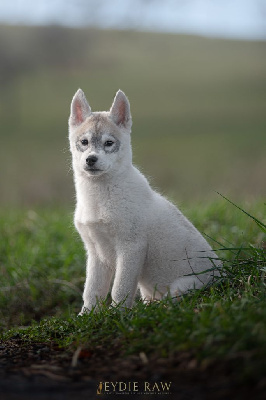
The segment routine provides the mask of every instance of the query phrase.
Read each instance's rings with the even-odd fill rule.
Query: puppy
[[[143,301],[159,300],[168,295],[175,297],[186,293],[192,289],[198,289],[210,281],[218,261],[210,246],[199,232],[177,208],[165,198],[151,188],[147,180],[132,163],[131,134],[132,121],[129,101],[121,89],[117,93],[109,112],[92,112],[83,92],[79,88],[72,101],[69,122],[69,136],[72,155],[77,204],[74,219],[75,225],[84,243],[88,255],[86,277],[81,314],[96,306],[97,301],[106,297],[112,284],[112,304],[122,304],[126,307],[131,307],[138,287]]]

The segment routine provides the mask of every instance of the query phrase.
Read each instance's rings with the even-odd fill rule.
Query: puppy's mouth
[[[93,167],[86,166],[84,169],[85,169],[85,171],[90,173],[91,174],[96,174],[104,171],[101,171],[103,170]]]

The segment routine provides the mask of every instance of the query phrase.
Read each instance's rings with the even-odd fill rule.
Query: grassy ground
[[[9,211],[1,213],[0,226],[1,232],[0,253],[1,277],[2,287],[0,291],[1,297],[1,321],[4,327],[9,327],[15,324],[25,325],[33,318],[38,319],[46,315],[60,315],[78,311],[81,304],[81,296],[85,274],[85,254],[80,238],[72,224],[72,212],[68,209],[40,209],[39,210]],[[253,220],[217,195],[217,201],[207,205],[203,203],[185,210],[181,204],[181,209],[188,215],[201,232],[207,235],[212,246],[218,249],[242,246],[246,248],[250,244],[259,247],[263,239],[263,234]],[[261,201],[247,206],[256,215],[258,219],[263,220],[265,207]],[[217,254],[230,261],[234,259],[236,251],[226,250],[219,250]],[[241,256],[245,254],[244,249]]]
[[[193,361],[198,368],[206,368],[213,365],[238,362],[233,378],[238,382],[263,383],[266,351],[265,272],[265,226],[262,221],[266,205],[261,202],[246,205],[246,211],[260,220],[260,224],[224,199],[220,197],[216,203],[184,210],[200,230],[206,234],[224,263],[224,272],[222,278],[210,288],[193,293],[179,302],[166,301],[145,305],[138,301],[131,310],[121,311],[117,308],[109,308],[107,304],[102,304],[99,312],[79,318],[75,317],[81,306],[81,296],[84,279],[84,268],[85,258],[82,245],[73,227],[70,210],[49,210],[10,212],[1,215],[1,253],[2,286],[0,292],[0,317],[3,343],[7,343],[10,338],[19,338],[20,343],[55,343],[73,352],[83,349],[81,354],[95,354],[106,360],[120,360],[126,357],[139,356],[146,362],[150,359],[175,360],[182,354],[189,354],[189,362]]]

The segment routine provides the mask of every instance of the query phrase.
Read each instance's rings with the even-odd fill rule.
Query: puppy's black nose
[[[95,155],[93,155],[89,156],[86,160],[86,162],[88,166],[92,166],[96,163],[98,159]]]

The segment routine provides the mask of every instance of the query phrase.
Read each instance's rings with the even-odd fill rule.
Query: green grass
[[[81,240],[73,225],[71,209],[48,209],[40,208],[34,211],[32,209],[20,211],[17,210],[2,212],[0,216],[0,258],[1,278],[0,301],[0,319],[2,323],[2,329],[15,325],[25,325],[32,319],[39,319],[45,315],[60,315],[78,311],[82,301],[81,297],[85,275],[85,254]],[[217,249],[217,254],[231,263],[236,257],[239,250],[230,250],[243,247],[240,257],[247,258],[252,248],[250,244],[259,249],[265,235],[255,221],[226,201],[217,194],[217,201],[209,204],[200,203],[195,207],[185,208],[181,203],[181,209],[207,238],[212,246]],[[251,205],[245,204],[259,220],[263,220],[265,206],[260,201]]]
[[[2,284],[0,292],[0,313],[2,340],[6,340],[13,336],[27,342],[46,342],[55,341],[61,346],[73,349],[80,345],[93,351],[98,351],[99,346],[107,352],[116,347],[121,357],[142,352],[148,356],[152,355],[169,358],[181,352],[191,352],[201,365],[241,358],[242,366],[238,374],[239,379],[247,378],[254,380],[262,378],[266,351],[266,311],[265,306],[266,294],[265,221],[262,217],[265,210],[265,204],[258,202],[246,207],[244,212],[217,195],[217,201],[208,205],[190,208],[185,211],[200,230],[213,239],[212,243],[224,264],[222,276],[214,285],[209,288],[191,293],[178,302],[167,300],[146,305],[137,300],[133,308],[122,311],[116,307],[110,308],[106,303],[100,304],[98,312],[80,317],[76,317],[82,303],[81,295],[85,274],[85,257],[82,244],[72,225],[70,210],[45,209],[1,213],[1,236],[0,263],[2,274]]]
[[[198,361],[201,365],[215,361],[222,362],[239,357],[243,358],[243,366],[239,374],[243,378],[247,377],[260,379],[264,373],[266,351],[265,336],[266,332],[265,289],[260,282],[260,277],[258,273],[250,270],[253,280],[259,281],[250,285],[245,281],[238,285],[238,290],[231,288],[229,284],[225,284],[222,288],[213,288],[209,291],[194,294],[177,304],[168,300],[148,305],[138,302],[132,309],[121,312],[116,308],[111,309],[104,305],[100,306],[98,313],[77,317],[43,319],[40,323],[33,323],[29,328],[9,331],[3,338],[15,337],[27,342],[40,342],[47,343],[53,341],[64,347],[74,349],[81,345],[94,353],[100,347],[107,354],[116,347],[121,357],[144,352],[148,357],[153,356],[169,358],[180,352],[190,352]]]

